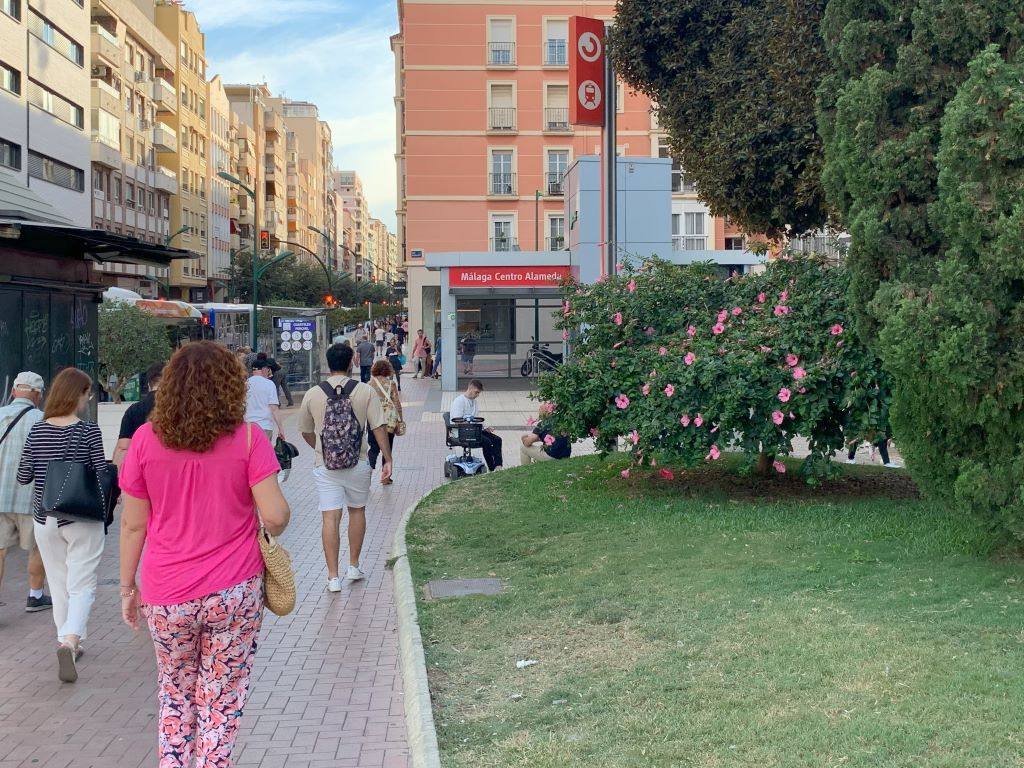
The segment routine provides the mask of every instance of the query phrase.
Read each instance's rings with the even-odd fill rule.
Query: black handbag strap
[[[25,409],[18,413],[15,417],[9,424],[1,437],[0,435],[0,444],[2,444],[20,420],[30,411],[34,409],[34,406],[27,406]]]
[[[71,437],[66,444],[62,456],[62,461],[68,461],[69,452],[74,462],[81,436],[81,430],[78,428],[84,423],[78,420],[71,428]],[[91,460],[80,463],[91,464]]]

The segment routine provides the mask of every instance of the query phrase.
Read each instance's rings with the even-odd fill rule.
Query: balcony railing
[[[547,196],[560,196],[564,195],[563,181],[565,175],[564,171],[555,171],[546,173]]]
[[[502,173],[489,173],[489,181],[488,194],[499,196],[513,196],[517,194],[516,189],[516,174],[500,172]]]
[[[568,64],[568,57],[567,52],[568,48],[567,41],[563,39],[549,39],[545,42],[544,51],[544,64],[550,66],[563,66]]]
[[[672,242],[673,250],[678,251],[702,251],[707,250],[707,237],[696,235],[673,235]]]
[[[565,240],[564,236],[559,236],[555,237],[548,237],[545,242],[547,251],[558,251],[565,250]]]
[[[488,57],[487,64],[493,66],[512,66],[516,63],[514,42],[488,42]]]
[[[546,131],[551,131],[568,132],[572,129],[569,123],[569,112],[568,108],[544,108],[544,127]]]
[[[501,237],[491,238],[489,243],[491,252],[501,252],[520,251],[517,238],[507,236]]]
[[[488,111],[488,129],[494,131],[516,131],[516,108],[512,107],[491,107]]]
[[[176,91],[172,85],[162,78],[157,77],[153,80],[151,93],[153,101],[157,103],[159,111],[164,112],[173,112],[177,111],[177,96]]]

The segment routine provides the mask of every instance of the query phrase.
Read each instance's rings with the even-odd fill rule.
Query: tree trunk
[[[773,456],[762,450],[759,455],[756,467],[756,472],[758,476],[765,477],[769,475],[772,468]]]

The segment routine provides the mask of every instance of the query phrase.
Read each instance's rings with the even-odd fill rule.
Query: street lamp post
[[[218,176],[223,179],[238,186],[248,194],[253,204],[252,271],[252,309],[250,317],[251,345],[254,350],[258,347],[258,326],[257,321],[258,307],[258,280],[261,273],[258,268],[259,227],[257,192],[246,185],[237,177],[224,171],[219,171]],[[264,269],[282,259],[278,258],[265,265]]]

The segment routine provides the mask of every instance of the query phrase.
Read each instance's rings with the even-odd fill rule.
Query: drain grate
[[[428,583],[425,588],[425,599],[429,600],[433,599],[451,597],[458,597],[477,594],[482,595],[495,595],[504,591],[504,586],[501,580],[497,578],[479,578],[471,579],[434,580]]]

